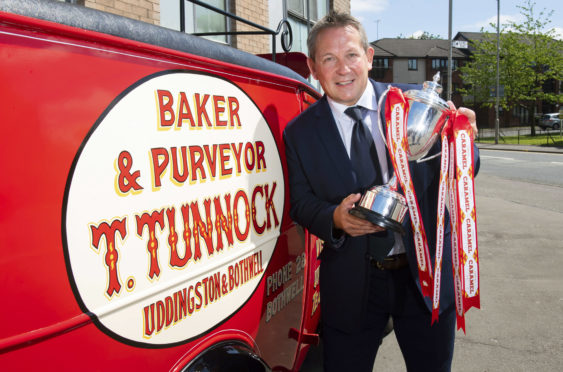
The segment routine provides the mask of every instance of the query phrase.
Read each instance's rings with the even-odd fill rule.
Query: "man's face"
[[[368,79],[368,71],[371,70],[374,51],[370,46],[366,52],[362,47],[360,33],[352,26],[332,27],[322,31],[317,35],[315,61],[309,58],[307,62],[313,77],[318,80],[327,96],[339,103],[349,106],[355,105],[365,90]]]

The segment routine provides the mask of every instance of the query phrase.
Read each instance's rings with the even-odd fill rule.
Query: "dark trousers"
[[[356,333],[347,333],[323,324],[323,358],[324,372],[337,371],[371,372],[384,329],[390,316],[393,320],[394,332],[403,355],[408,372],[435,372],[450,371],[454,348],[455,330],[455,312],[453,306],[441,314],[438,322],[431,326],[431,313],[424,302],[407,267],[398,270],[382,271],[372,267],[370,275],[368,310],[364,329]]]

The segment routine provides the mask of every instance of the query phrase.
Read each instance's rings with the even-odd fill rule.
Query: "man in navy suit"
[[[442,270],[440,321],[431,326],[431,301],[421,295],[413,239],[408,214],[403,225],[408,233],[402,236],[351,215],[349,211],[359,200],[363,191],[372,186],[386,183],[393,172],[378,126],[385,126],[382,113],[377,112],[377,101],[387,86],[367,78],[375,51],[369,46],[364,29],[356,19],[346,14],[330,13],[314,26],[308,37],[309,58],[308,65],[314,77],[319,80],[325,93],[323,97],[291,122],[284,132],[290,189],[291,215],[294,220],[324,241],[320,272],[321,308],[324,370],[329,371],[371,371],[382,335],[389,318],[393,319],[395,333],[409,371],[450,371],[453,354],[455,333],[455,317],[452,280],[450,234],[446,230]],[[437,204],[440,162],[439,157],[426,162],[409,164],[426,232],[432,261],[435,253]],[[354,126],[359,120],[349,116],[348,107],[359,106],[363,122],[369,130],[375,149],[372,153],[374,174],[369,179],[359,174],[361,168],[351,161]],[[475,113],[467,109],[460,109],[469,119],[476,134]],[[478,168],[478,151],[475,147],[476,168]],[[372,160],[367,153],[364,162]],[[413,86],[398,86],[404,90]]]

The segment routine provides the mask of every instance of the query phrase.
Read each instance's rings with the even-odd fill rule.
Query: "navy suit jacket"
[[[361,329],[366,315],[369,280],[369,262],[366,257],[369,244],[375,241],[371,235],[356,237],[344,235],[344,239],[335,240],[333,234],[333,213],[341,201],[350,194],[360,192],[363,186],[356,184],[351,162],[339,133],[326,97],[326,95],[289,123],[284,132],[284,137],[289,175],[290,197],[290,214],[293,220],[324,241],[324,248],[321,254],[320,281],[322,321],[333,327],[350,332]],[[432,160],[420,163],[413,162],[409,164],[427,236],[431,259],[435,257],[437,202],[440,167],[440,156]],[[443,257],[441,292],[441,310],[454,304],[449,223],[447,227]],[[408,214],[403,224],[407,232],[403,239],[412,275],[420,289],[416,259],[410,220]],[[388,85],[371,80],[378,99]],[[412,85],[394,85],[404,90],[413,89]],[[478,169],[478,151],[475,146],[476,170]],[[431,310],[431,299],[426,298],[427,307]],[[439,151],[440,145],[436,144],[431,153]]]

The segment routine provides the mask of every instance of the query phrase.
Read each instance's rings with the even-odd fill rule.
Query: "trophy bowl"
[[[372,187],[363,194],[358,204],[350,210],[350,213],[355,216],[369,221],[384,228],[392,230],[404,235],[405,231],[402,224],[408,208],[406,200],[404,196],[397,192],[392,190],[389,184]]]
[[[440,137],[440,132],[449,115],[450,109],[448,105],[439,95],[442,91],[442,87],[438,84],[439,78],[439,71],[433,78],[432,82],[428,81],[424,82],[422,90],[409,90],[403,93],[408,103],[409,108],[407,116],[407,139],[408,147],[406,150],[409,160],[424,161],[423,157],[427,154],[436,141]]]
[[[438,82],[440,77],[439,72],[434,77],[432,82],[428,81],[424,82],[422,90],[409,90],[402,93],[408,104],[408,111],[406,115],[406,142],[404,149],[410,161],[422,162],[433,158],[434,156],[424,158],[440,136],[440,132],[451,111],[448,105],[439,95],[442,91],[442,87]],[[402,223],[408,210],[408,206],[405,197],[396,191],[396,179],[394,175],[392,180],[386,185],[372,187],[363,194],[358,204],[348,212],[355,216],[369,221],[379,226],[404,234],[405,232]],[[387,90],[380,98],[378,105],[381,113],[381,105],[389,90]],[[381,126],[379,126],[381,136],[388,147]]]

